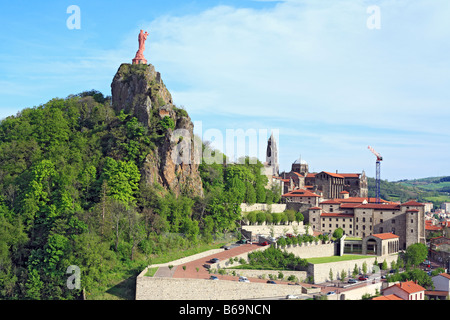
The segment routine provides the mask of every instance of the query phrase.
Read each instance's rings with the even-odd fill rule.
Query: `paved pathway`
[[[177,268],[178,267],[174,266],[171,271],[170,268],[166,266],[160,266],[157,271],[154,275],[154,277],[173,277],[173,275],[175,271]]]

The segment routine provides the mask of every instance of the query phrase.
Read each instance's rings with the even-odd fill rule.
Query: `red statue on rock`
[[[144,34],[143,30],[140,30],[139,37],[138,35],[139,48],[134,59],[132,61],[133,64],[147,64],[147,60],[145,58],[143,53],[145,49],[145,41],[147,40],[148,34],[146,31]]]

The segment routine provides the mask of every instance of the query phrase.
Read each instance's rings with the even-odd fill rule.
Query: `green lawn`
[[[367,258],[373,258],[376,256],[368,255],[355,255],[350,255],[336,256],[324,257],[312,258],[306,259],[309,263],[316,264],[345,261],[352,260],[364,259]]]
[[[156,273],[159,268],[160,267],[152,267],[154,268],[149,268],[146,273],[145,276],[153,277],[155,273]]]

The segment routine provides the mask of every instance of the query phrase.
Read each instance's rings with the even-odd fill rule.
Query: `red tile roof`
[[[430,290],[426,290],[425,293],[425,295],[437,296],[441,296],[444,297],[448,296],[449,292],[447,291],[442,291]]]
[[[362,174],[356,173],[338,173],[342,176],[346,178],[360,178],[358,177]]]
[[[416,201],[415,200],[411,200],[411,201],[406,202],[400,205],[405,206],[424,206],[424,204]]]
[[[341,178],[345,178],[341,175],[336,173],[332,173],[323,171],[322,172],[327,174],[333,177]]]
[[[394,294],[390,294],[388,295],[381,296],[373,298],[371,299],[373,300],[405,300],[401,298]]]
[[[345,218],[351,218],[355,216],[352,214],[335,213],[323,213],[322,212],[321,217],[328,217]]]
[[[330,199],[332,200],[328,200],[320,202],[320,204],[340,204],[340,202],[334,199]]]
[[[443,228],[439,226],[432,225],[426,224],[425,226],[425,230],[431,231],[435,231],[442,230]]]
[[[425,288],[417,284],[413,281],[405,281],[407,282],[402,282],[392,285],[401,289],[409,294],[416,293],[416,292],[425,291]]]
[[[399,238],[399,236],[392,233],[382,233],[378,234],[374,234],[372,235],[380,239],[384,240],[388,239],[392,239]]]
[[[446,273],[442,273],[438,275],[441,276],[442,276],[450,280],[450,274]]]
[[[320,197],[320,196],[308,190],[302,189],[297,189],[282,195],[282,197]]]

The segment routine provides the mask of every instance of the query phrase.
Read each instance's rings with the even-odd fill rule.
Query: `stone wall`
[[[292,253],[296,256],[304,259],[316,257],[327,257],[335,255],[335,243],[327,243],[325,244],[312,242],[311,244],[293,245],[287,246],[281,249],[285,250],[288,252]]]
[[[286,204],[270,204],[270,205],[263,203],[256,203],[252,205],[249,205],[245,203],[241,203],[241,208],[242,212],[261,211],[269,211],[273,213],[275,212],[278,213],[284,212],[286,209]]]
[[[273,229],[274,237],[282,236],[288,233],[295,234],[297,231],[299,234],[303,234],[306,232],[304,227],[303,222],[298,223],[293,221],[292,224],[286,225],[267,225],[264,223],[261,225],[244,225],[240,228],[248,232],[245,234],[249,235],[251,232],[252,238],[255,238],[258,234],[266,236],[270,236]]]
[[[388,256],[378,257],[374,256],[369,258],[354,260],[343,261],[326,263],[314,264],[309,264],[308,269],[308,274],[314,276],[314,283],[321,283],[329,280],[330,269],[332,270],[334,278],[335,279],[339,278],[341,272],[344,270],[346,271],[348,276],[351,276],[355,265],[356,264],[361,273],[364,262],[366,262],[368,268],[369,274],[372,269],[374,261],[377,260],[378,263],[382,263],[385,259],[389,266],[393,260],[397,261],[398,255],[392,255]]]
[[[254,270],[238,269],[234,270],[232,269],[228,269],[229,275],[231,271],[235,271],[237,276],[244,276],[250,278],[270,279],[269,275],[273,275],[274,279],[278,279],[279,271],[275,270]],[[300,282],[305,282],[307,275],[307,271],[294,271],[282,270],[283,277],[284,281],[287,281],[287,278],[292,275],[296,277]]]
[[[364,294],[365,295],[366,294],[375,295],[377,291],[381,293],[383,282],[379,282],[373,283],[369,283],[365,286],[356,288],[351,290],[342,292],[339,296],[340,301],[341,300],[361,300]]]
[[[279,296],[285,296],[289,294],[298,295],[302,295],[302,286],[277,285],[262,283],[249,283],[234,281],[217,281],[201,279],[160,278],[147,277],[141,275],[136,278],[136,300],[233,300],[263,298],[269,298]]]

